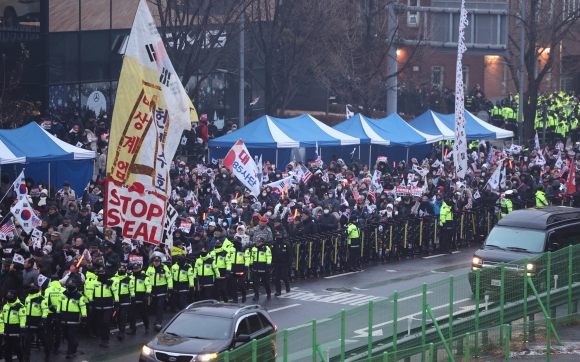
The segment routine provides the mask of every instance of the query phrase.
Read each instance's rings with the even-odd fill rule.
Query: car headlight
[[[482,259],[478,257],[473,257],[472,262],[474,264],[478,265],[482,264]]]
[[[154,350],[145,345],[142,348],[142,353],[147,356],[153,356]]]
[[[534,270],[535,266],[533,263],[528,263],[527,266],[527,270],[530,271]]]
[[[219,356],[218,355],[217,353],[211,353],[207,354],[202,354],[198,356],[198,360],[201,361],[210,361],[215,359]]]

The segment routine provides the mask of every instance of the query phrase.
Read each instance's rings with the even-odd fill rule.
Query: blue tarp
[[[376,120],[370,119],[367,121],[372,125],[385,132],[380,135],[389,140],[391,146],[403,146],[408,147],[428,144],[443,140],[442,136],[437,134],[435,135],[430,134],[417,130],[410,125],[397,114],[392,114],[385,118]]]
[[[454,139],[455,119],[455,114],[441,114],[429,110],[408,123],[414,127],[424,132],[434,132],[438,129],[440,135],[444,136],[447,139]],[[469,112],[465,111],[465,117],[466,123],[465,130],[467,140],[483,140],[509,138],[514,137],[513,132],[494,126],[474,116]]]
[[[335,126],[333,128],[346,134],[356,137],[360,139],[361,144],[373,144],[386,146],[390,145],[390,141],[382,136],[381,133],[386,133],[380,128],[373,125],[368,118],[359,113]]]
[[[51,184],[60,189],[64,181],[69,181],[74,191],[81,194],[93,175],[93,160],[96,156],[95,152],[79,148],[62,141],[46,132],[34,122],[20,128],[12,130],[0,130],[0,163],[3,172],[7,173],[11,180],[15,178],[22,168],[26,168],[24,175],[37,181],[42,180],[46,185]],[[48,169],[50,163],[50,181]],[[5,165],[16,165],[16,169],[12,166]]]

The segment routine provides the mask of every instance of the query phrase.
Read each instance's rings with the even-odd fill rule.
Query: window
[[[238,325],[236,329],[235,336],[238,337],[243,334],[249,335],[250,333],[250,331],[247,324],[247,318],[243,318],[239,320]]]
[[[508,74],[508,67],[505,63],[502,67],[502,73],[501,91],[502,95],[507,95]]]
[[[257,314],[253,314],[248,317],[247,318],[250,330],[250,334],[253,334],[261,330],[262,328],[262,326],[259,318]]]
[[[264,315],[260,314],[260,319],[264,328],[271,327],[273,327],[271,323]]]
[[[87,31],[85,32],[81,32],[81,50],[80,54],[81,62],[81,81],[93,81],[110,80],[110,48],[109,39],[110,35],[108,31]]]
[[[560,249],[565,248],[571,245],[577,245],[580,241],[580,236],[579,232],[578,232],[580,228],[578,225],[564,227],[554,230],[554,232],[550,234],[549,243],[550,244],[554,243],[558,243]]]
[[[443,79],[444,67],[442,66],[432,66],[431,69],[431,82],[432,86],[437,86],[442,89],[443,83]]]
[[[60,83],[78,82],[78,33],[52,33],[48,36],[50,37],[49,58],[50,64],[49,69],[49,80],[51,84]]]
[[[462,69],[463,82],[464,86],[464,91],[468,92],[467,91],[469,86],[469,66],[463,66]]]
[[[224,340],[228,339],[230,335],[231,321],[229,318],[224,318],[192,313],[183,313],[168,326],[165,333],[172,333],[185,338],[197,338],[211,340]]]
[[[408,11],[407,14],[407,26],[410,27],[418,27],[419,25],[420,16],[418,12],[416,11]],[[420,0],[408,0],[408,6],[420,6]]]

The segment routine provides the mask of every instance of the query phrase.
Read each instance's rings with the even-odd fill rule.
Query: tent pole
[[[406,164],[407,163],[408,165],[409,159],[408,161],[409,153],[409,147],[407,147]]]
[[[278,169],[279,164],[278,166],[278,148],[276,148],[276,166]]]
[[[360,145],[359,143],[358,157],[359,161],[361,159],[360,150]]]
[[[369,172],[371,169],[371,158],[372,148],[372,144],[373,143],[369,144]]]
[[[50,195],[51,183],[51,174],[50,170],[51,166],[50,162],[48,162],[48,191],[47,189],[48,193],[48,197],[52,196]]]
[[[208,157],[207,164],[210,164],[211,162],[210,153],[210,149],[208,146]]]

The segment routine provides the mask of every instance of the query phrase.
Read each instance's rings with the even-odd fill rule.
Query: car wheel
[[[12,7],[8,7],[4,9],[3,26],[5,28],[13,28],[17,26],[18,22],[17,15],[15,11]]]

